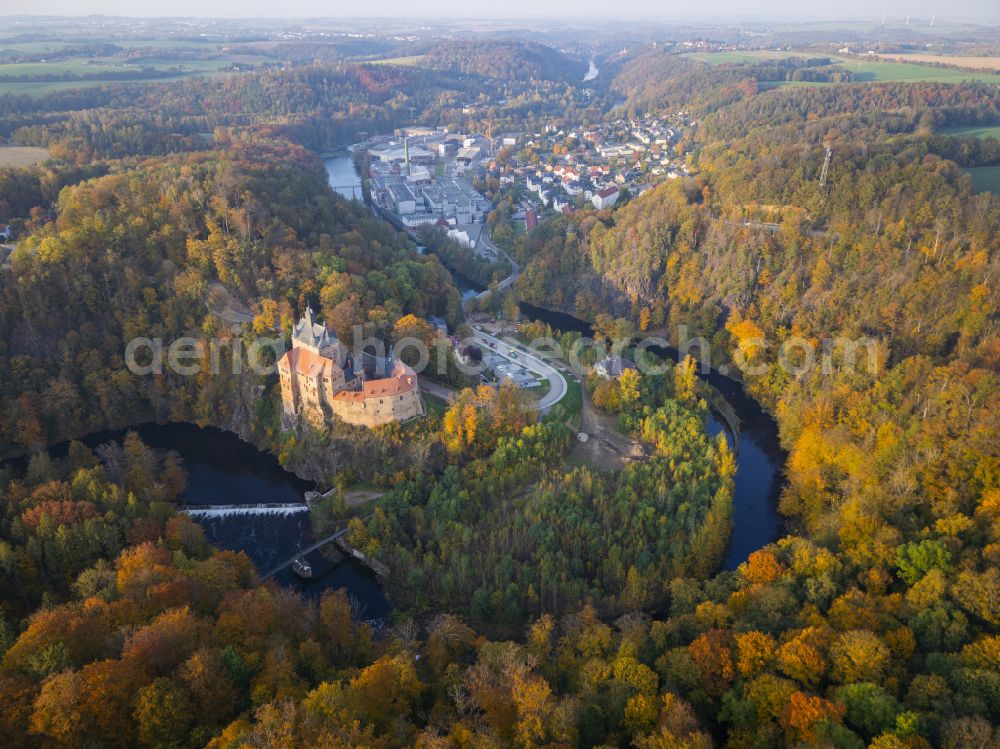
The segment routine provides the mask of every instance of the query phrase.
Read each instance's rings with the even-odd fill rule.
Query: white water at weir
[[[261,515],[281,516],[285,517],[308,511],[309,507],[304,504],[263,504],[257,505],[206,506],[185,508],[182,512],[192,517],[201,518],[223,518],[236,516]]]

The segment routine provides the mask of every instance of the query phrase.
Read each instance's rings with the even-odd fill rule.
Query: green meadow
[[[710,64],[736,64],[758,62],[763,60],[784,59],[795,57],[831,57],[827,55],[805,52],[761,50],[747,50],[739,51],[701,52],[685,53],[681,56]]]
[[[994,138],[1000,140],[1000,125],[994,126],[960,126],[945,128],[940,131],[944,134],[959,136],[966,136],[980,138]]]
[[[0,64],[0,94],[6,93],[39,96],[54,92],[106,84],[132,84],[176,80],[179,76],[219,74],[227,70],[235,62],[245,62],[247,58],[234,55],[222,55],[210,59],[200,60],[179,59],[153,56],[124,60],[120,57],[73,59],[48,62],[12,63]],[[142,78],[121,79],[113,77],[127,71],[138,71],[142,68],[148,69]],[[9,80],[16,76],[44,76],[48,78],[66,76],[61,80],[45,80],[25,81]],[[253,64],[267,61],[266,57],[254,57]]]
[[[949,83],[956,83],[975,80],[987,83],[1000,84],[1000,73],[988,73],[903,62],[887,61],[846,61],[840,66],[854,73],[855,80],[863,82],[872,81],[886,82],[891,81]]]
[[[971,177],[974,190],[977,192],[992,192],[1000,197],[1000,166],[989,166],[987,167],[976,167],[963,170]]]
[[[179,76],[161,76],[134,80],[94,79],[59,81],[29,82],[18,82],[0,81],[0,94],[22,94],[35,97],[55,92],[92,87],[102,85],[132,85],[177,80]]]

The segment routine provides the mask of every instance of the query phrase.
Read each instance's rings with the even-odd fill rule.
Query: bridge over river
[[[305,556],[342,537],[348,532],[348,525],[345,526],[333,533],[322,538],[306,548],[297,550],[294,556],[290,557],[277,565],[262,575],[262,579],[266,580],[292,564],[295,560]],[[370,514],[360,519],[366,524],[374,514]]]

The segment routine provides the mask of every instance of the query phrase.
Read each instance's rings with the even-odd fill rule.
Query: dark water
[[[454,286],[460,291],[462,301],[465,302],[477,296],[488,288],[456,271],[449,268],[449,272],[452,276]]]
[[[283,469],[274,456],[263,452],[229,432],[182,423],[163,424],[144,424],[132,428],[149,447],[178,452],[189,475],[182,501],[187,505],[282,503],[299,503],[314,485]],[[217,547],[245,552],[263,573],[294,555],[297,549],[308,546],[313,540],[308,511],[289,515],[245,515],[197,518],[210,542]],[[385,620],[389,617],[390,607],[374,575],[365,567],[351,560],[329,561],[321,549],[307,556],[315,571],[312,580],[300,580],[288,568],[275,576],[278,581],[311,596],[318,596],[323,590],[345,588],[354,600],[357,613],[369,620]],[[79,440],[91,448],[113,441],[122,442],[127,430],[96,432]],[[52,457],[66,456],[68,442],[49,448]]]
[[[445,266],[452,277],[453,285],[459,290],[463,303],[485,291],[487,287],[480,284],[461,273]],[[423,255],[430,251],[425,246],[417,244],[416,249],[417,253]]]
[[[733,529],[725,565],[726,570],[735,569],[752,552],[777,539],[782,531],[782,521],[777,509],[782,483],[782,472],[786,456],[779,443],[777,424],[758,403],[745,393],[741,384],[714,369],[698,375],[721,393],[732,407],[740,422],[732,520]],[[556,329],[592,335],[592,328],[588,323],[570,315],[522,303],[521,310],[526,317],[547,323]],[[715,416],[710,416],[706,429],[712,437],[723,431],[731,442],[733,436]],[[650,352],[675,361],[679,361],[679,351],[670,347],[650,347]]]
[[[355,198],[362,201],[361,178],[356,169],[352,157],[348,152],[337,157],[325,160],[324,165],[328,174],[328,182],[334,190],[347,199]]]
[[[98,432],[79,440],[91,448],[112,441],[122,442],[127,431],[135,431],[146,445],[160,450],[173,450],[181,456],[189,478],[183,497],[184,504],[239,504],[297,502],[303,501],[304,493],[314,487],[313,483],[299,478],[282,468],[275,456],[264,453],[231,433],[210,427],[203,428],[187,423],[156,424],[147,423],[124,430]],[[54,456],[58,447],[49,449]]]

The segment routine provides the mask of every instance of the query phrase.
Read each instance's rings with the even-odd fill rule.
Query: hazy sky
[[[145,0],[0,0],[0,15],[27,14],[152,16],[249,17],[409,17],[505,18],[511,20],[521,17],[557,16],[565,18],[602,16],[635,17],[746,19],[757,16],[771,20],[782,17],[807,18],[881,17],[884,12],[903,19],[909,13],[915,17],[936,14],[939,24],[950,19],[1000,22],[1000,0],[821,0],[810,2],[799,0],[683,0],[629,0],[613,3],[588,0],[500,0],[471,2],[466,0],[367,0],[361,3],[338,0]]]

